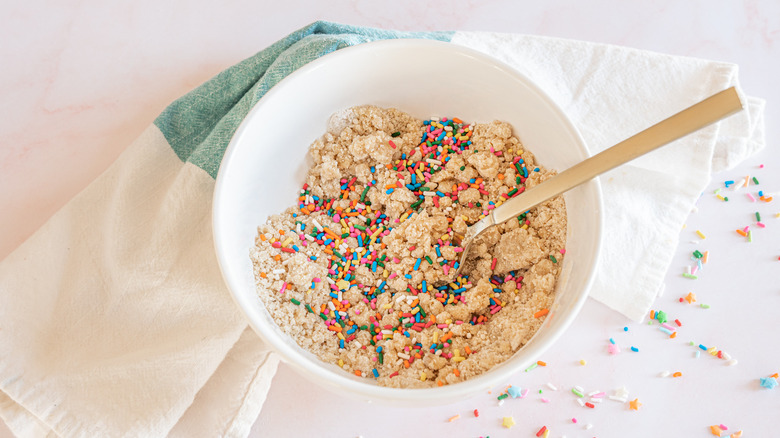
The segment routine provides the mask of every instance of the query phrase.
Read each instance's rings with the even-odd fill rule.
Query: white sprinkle
[[[548,382],[547,385],[547,387],[554,391],[557,391],[558,389],[557,387],[552,384],[553,383]]]
[[[328,301],[328,306],[331,310],[335,311],[335,307],[332,301]]]
[[[745,183],[745,181],[743,180],[739,180],[732,186],[732,190],[735,191],[742,187]]]
[[[305,234],[304,237],[307,240],[312,241],[312,242],[316,240],[315,238],[308,234]]]
[[[429,158],[425,160],[430,164],[442,165],[442,162],[438,160]]]
[[[281,274],[286,272],[286,270],[284,269],[276,269],[271,272],[274,274]]]
[[[661,372],[659,376],[662,377],[668,377],[671,373],[668,371],[664,371],[662,372]]]
[[[397,355],[399,357],[406,360],[410,359],[410,355],[406,355],[408,354],[398,352]]]
[[[739,362],[735,359],[732,359],[727,362],[728,367],[729,366],[733,366],[737,364]]]
[[[312,219],[312,222],[316,229],[322,230],[323,228],[321,224],[315,219]]]
[[[500,406],[502,406],[504,404],[504,400],[502,399],[503,400],[498,400],[498,401],[497,405]],[[440,351],[442,350],[439,350],[436,352]]]
[[[574,390],[575,389],[579,392],[581,393],[585,391],[584,390],[582,387],[578,386],[574,386]]]
[[[612,395],[611,396],[610,394],[609,399],[612,400],[624,403],[627,401],[627,398],[620,397]]]
[[[586,430],[591,430],[589,429],[593,428],[593,425],[589,423],[584,426],[585,431]]]
[[[590,400],[591,402],[596,403],[601,403],[603,399],[599,398],[592,397]]]
[[[580,406],[584,406],[584,401],[583,403],[582,399],[578,398],[576,400],[579,404]]]
[[[597,391],[593,391],[587,394],[587,395],[592,397],[593,396],[600,393],[600,391],[596,390]]]
[[[730,354],[726,352],[723,352],[722,354],[722,358],[725,360],[730,360],[731,358]]]

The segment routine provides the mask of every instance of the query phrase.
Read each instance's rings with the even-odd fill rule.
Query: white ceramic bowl
[[[470,123],[503,120],[511,123],[515,134],[544,167],[563,170],[586,158],[588,154],[581,136],[561,109],[526,77],[510,67],[486,55],[454,44],[423,40],[391,40],[364,44],[336,51],[304,66],[273,87],[251,111],[235,134],[225,154],[217,177],[213,207],[213,231],[217,255],[226,284],[254,330],[289,364],[304,376],[339,392],[370,400],[417,404],[446,403],[474,395],[496,385],[506,384],[510,376],[540,358],[572,322],[586,298],[595,273],[601,237],[601,196],[598,183],[593,181],[572,190],[565,195],[568,217],[567,251],[553,306],[543,325],[531,341],[506,362],[475,378],[456,384],[424,389],[396,389],[378,386],[369,378],[359,378],[321,361],[299,347],[279,329],[257,296],[249,254],[259,226],[270,216],[294,204],[308,168],[307,151],[311,143],[325,132],[329,116],[339,110],[357,105],[370,104],[397,108],[422,119],[432,116],[458,117]]]

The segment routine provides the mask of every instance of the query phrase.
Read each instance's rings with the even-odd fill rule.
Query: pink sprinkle
[[[361,311],[360,313],[360,309],[355,309],[354,311],[356,315],[360,315]]]
[[[458,253],[463,251],[463,248],[461,247],[454,247],[453,250],[454,252]]]
[[[313,282],[318,283],[322,280],[318,277],[314,277],[312,280]]]
[[[370,304],[370,307],[373,309],[371,310],[376,310],[376,306],[375,302],[372,301]]]
[[[743,230],[746,234],[749,230],[749,226],[747,226],[743,228]]]
[[[765,224],[764,224],[761,222],[757,222],[756,225],[761,228],[765,228]]]
[[[447,328],[448,326],[448,324],[437,324],[437,328],[444,329],[442,328]]]
[[[764,166],[764,164],[760,164],[759,167],[759,168],[763,168]]]
[[[542,399],[541,397],[541,401],[545,403],[549,403],[551,401],[548,399],[543,397]]]
[[[523,397],[524,399],[529,392],[529,389],[523,389],[519,398],[523,399]]]
[[[594,394],[590,397],[595,398],[601,398],[605,396],[607,394],[604,392],[601,392]]]
[[[724,426],[726,425],[720,424],[719,426],[722,430],[726,431],[724,430],[728,430],[728,427]]]
[[[389,144],[394,150],[396,147],[395,143],[391,140],[389,140]]]
[[[283,284],[281,288],[279,293],[282,294],[286,290],[287,286],[287,282],[283,282]]]
[[[566,250],[562,248],[560,251],[561,254],[565,254],[566,252]]]
[[[407,249],[411,252],[412,251],[417,248],[415,247],[417,246],[412,246]]]
[[[756,198],[751,194],[750,193],[746,193],[746,195],[752,202],[756,202]]]
[[[333,221],[336,223],[338,223],[340,220],[340,216],[339,214],[335,214],[333,217]]]
[[[616,344],[611,344],[611,342],[608,346],[608,352],[613,355],[619,353],[620,351],[620,349],[618,345]]]
[[[449,267],[450,266],[446,264],[442,266],[443,272],[445,276],[448,275]]]
[[[388,280],[391,280],[395,278],[396,276],[397,278],[397,274],[398,273],[394,272],[388,277]]]
[[[571,419],[572,423],[577,423],[577,419],[575,418],[573,418]]]
[[[677,329],[676,328],[666,323],[662,323],[661,326],[668,329],[673,331]]]

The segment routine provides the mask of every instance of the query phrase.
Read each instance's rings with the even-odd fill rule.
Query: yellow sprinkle
[[[459,349],[453,349],[453,353],[455,357],[456,357],[460,356]]]
[[[383,272],[383,276],[384,278],[388,278],[389,277],[389,273],[386,268],[385,270],[384,268]]]
[[[433,343],[437,343],[438,342],[438,338],[439,332],[434,332],[433,337]]]
[[[720,200],[725,201],[725,199],[722,195],[718,194],[719,195],[716,195]]]
[[[528,224],[524,224],[521,228],[523,229],[527,229],[528,228]]]
[[[427,374],[426,376],[425,372],[421,372],[420,380],[422,381],[426,381],[427,379]]]
[[[343,367],[344,365],[344,363],[342,359],[339,359],[338,363],[339,367]]]
[[[466,357],[459,356],[457,357],[453,357],[451,360],[455,362],[460,362],[466,359],[464,358]]]
[[[580,364],[584,366],[584,364],[585,366],[587,362],[583,359],[582,358],[579,362]]]
[[[390,303],[388,303],[383,306],[384,309],[388,309],[392,307]]]
[[[292,237],[288,237],[288,239],[287,239],[283,242],[281,246],[284,247],[285,247],[290,243],[294,240],[293,239]]]
[[[706,237],[700,230],[696,230],[696,234],[702,239],[706,239]]]
[[[342,333],[337,333],[338,338],[343,340],[345,339]]]
[[[420,308],[419,307],[415,307],[410,313],[413,315],[419,312]]]

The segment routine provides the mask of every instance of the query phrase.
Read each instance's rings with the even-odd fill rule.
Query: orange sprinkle
[[[747,236],[747,233],[742,230],[738,229],[735,231],[742,236],[745,237]]]
[[[362,374],[360,370],[355,370],[355,372],[354,372],[356,376],[361,376]]]
[[[315,210],[315,206],[314,204],[310,204],[306,206],[306,210],[307,208],[309,211],[313,211]]]
[[[677,332],[676,331],[674,332],[670,335],[670,338],[676,338]]]
[[[441,337],[440,340],[442,343],[450,339],[452,335],[452,332],[450,331]]]
[[[770,377],[777,378],[779,377],[778,373],[775,373],[770,376]]]
[[[341,332],[342,330],[341,326],[337,324],[333,324],[328,327],[329,330],[337,332]]]
[[[500,180],[502,180],[506,177],[502,174],[500,172],[497,176],[497,178]]]
[[[441,387],[441,386],[445,385],[443,384],[445,383],[440,380],[437,380],[437,385]]]
[[[550,310],[545,308],[537,312],[533,315],[535,319],[536,318],[539,318],[544,316],[548,314]]]
[[[281,259],[281,255],[278,254],[273,257],[275,261],[280,261]]]
[[[264,234],[260,234],[260,237],[261,241],[266,241],[266,238]]]
[[[463,121],[460,119],[455,117],[451,120],[455,123],[459,124],[463,124]]]
[[[408,360],[404,360],[404,366],[405,368],[409,368],[410,366],[410,364]]]
[[[455,368],[453,371],[453,372],[457,378],[458,377],[460,376],[460,372],[459,369]]]
[[[468,347],[470,346],[465,346],[464,348],[467,355],[468,355],[472,354],[472,350]]]
[[[650,310],[650,319],[653,320],[655,319],[655,312],[654,310]]]
[[[261,278],[266,278],[266,274],[265,272],[261,272],[260,275]]]
[[[671,376],[676,377],[681,377],[682,375],[682,373],[680,372],[676,372]]]
[[[541,366],[545,366],[547,365],[546,362],[542,361],[537,361],[537,365]]]
[[[285,231],[282,229],[278,230],[278,231],[281,236],[285,235]]]

